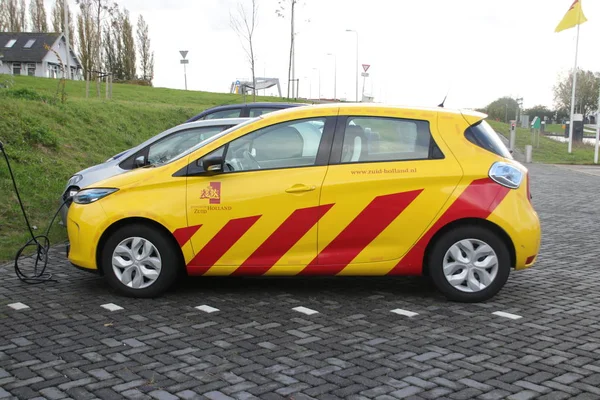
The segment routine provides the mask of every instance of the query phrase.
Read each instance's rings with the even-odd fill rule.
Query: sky
[[[571,5],[571,0],[298,0],[296,21],[296,78],[300,79],[299,96],[315,98],[320,94],[323,98],[334,98],[334,81],[337,98],[354,101],[356,89],[356,39],[358,35],[358,65],[369,64],[369,75],[364,84],[365,94],[373,96],[375,102],[417,106],[436,106],[448,94],[446,106],[453,108],[479,108],[502,96],[522,97],[525,108],[540,104],[553,107],[552,87],[560,76],[566,74],[574,65],[576,28],[555,33],[554,29]],[[230,14],[240,4],[249,7],[251,0],[118,0],[119,4],[129,10],[134,19],[142,13],[150,28],[151,46],[155,53],[155,73],[154,86],[184,89],[184,73],[179,50],[188,50],[187,82],[189,90],[228,92],[232,82],[251,78],[250,67],[239,38],[230,26]],[[279,78],[284,96],[287,90],[287,72],[290,36],[290,19],[276,16],[279,0],[257,0],[259,7],[255,41],[256,75]],[[581,0],[588,21],[581,25],[578,64],[581,69],[600,71],[600,0]],[[359,81],[359,98],[363,87],[363,77]],[[265,94],[277,94],[273,88]]]

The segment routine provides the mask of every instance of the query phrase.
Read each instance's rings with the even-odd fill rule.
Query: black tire
[[[179,276],[182,269],[182,262],[180,253],[173,243],[173,240],[164,233],[157,229],[144,224],[132,224],[121,227],[110,236],[103,247],[101,257],[102,267],[105,278],[110,286],[116,290],[119,294],[129,297],[144,298],[150,298],[159,296],[169,289]],[[132,237],[140,237],[150,242],[159,252],[162,265],[158,277],[150,286],[143,288],[136,289],[127,286],[121,282],[114,271],[112,264],[112,256],[115,249],[123,240]]]
[[[445,233],[440,237],[436,241],[432,246],[428,261],[429,274],[435,286],[448,300],[457,302],[470,303],[480,302],[488,300],[496,295],[504,286],[509,276],[511,267],[510,255],[506,244],[492,231],[484,227],[475,225],[476,226],[460,226]],[[464,239],[476,239],[489,245],[495,251],[498,261],[498,270],[495,278],[489,286],[482,290],[475,292],[465,292],[456,288],[449,283],[444,274],[443,267],[444,258],[448,250],[456,243]]]

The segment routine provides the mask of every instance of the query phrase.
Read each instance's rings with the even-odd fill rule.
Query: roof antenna
[[[444,108],[444,105],[450,90],[450,88],[449,88],[443,100],[438,106],[439,107]]]

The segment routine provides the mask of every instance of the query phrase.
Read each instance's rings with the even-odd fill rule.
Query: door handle
[[[315,190],[317,188],[314,185],[310,186],[302,184],[297,184],[285,190],[288,193],[299,193],[311,191]]]

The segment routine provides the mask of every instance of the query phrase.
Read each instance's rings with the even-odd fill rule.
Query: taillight
[[[489,177],[497,183],[503,186],[513,189],[518,189],[521,183],[522,183],[523,175],[522,171],[516,167],[508,163],[504,162],[495,162],[491,167],[488,173]]]

